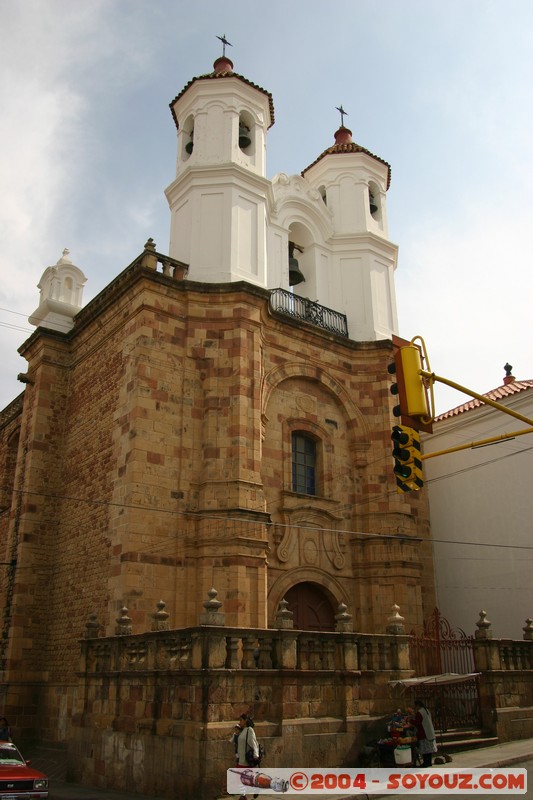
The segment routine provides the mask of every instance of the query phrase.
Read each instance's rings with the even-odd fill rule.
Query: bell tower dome
[[[226,39],[222,38],[225,53],[215,61],[212,72],[192,79],[169,105],[178,131],[178,149],[176,178],[166,191],[171,214],[171,229],[169,255],[189,265],[188,279],[206,282],[227,282],[243,280],[266,287],[266,247],[267,201],[270,184],[266,177],[266,140],[268,128],[274,123],[273,101],[269,93],[233,71],[233,63],[225,54]]]

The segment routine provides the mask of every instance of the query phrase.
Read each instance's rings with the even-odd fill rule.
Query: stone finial
[[[345,603],[340,603],[338,607],[338,612],[335,617],[336,624],[335,627],[336,631],[341,632],[349,632],[353,631],[352,615],[347,612],[347,607]]]
[[[512,375],[512,371],[513,367],[508,363],[507,362],[504,366],[505,374],[504,381],[504,385],[507,385],[516,381],[515,377]]]
[[[386,629],[387,633],[395,635],[401,635],[405,634],[405,628],[404,626],[405,618],[399,614],[400,608],[396,603],[392,607],[392,615],[388,618],[387,623],[388,623]]]
[[[157,610],[151,614],[152,620],[151,631],[161,631],[169,629],[169,625],[168,620],[170,615],[165,609],[167,604],[161,600],[157,604]]]
[[[90,639],[98,637],[101,626],[97,619],[96,613],[91,613],[85,627],[86,627],[85,638]]]
[[[288,601],[282,599],[279,604],[275,619],[276,625],[277,628],[292,629],[294,625],[293,618],[293,612],[290,611],[288,607]]]
[[[475,633],[475,639],[492,639],[492,635],[491,627],[492,623],[487,619],[487,612],[483,610],[479,612],[479,620],[475,623],[478,629]]]
[[[144,251],[142,259],[142,266],[155,270],[157,270],[157,265],[158,261],[156,253],[156,246],[154,240],[150,237],[147,241],[144,246]]]
[[[200,625],[212,625],[223,626],[225,622],[225,614],[219,610],[222,606],[222,602],[216,599],[218,594],[217,589],[211,588],[208,593],[208,600],[204,601],[203,605],[205,612],[200,615]]]
[[[533,618],[526,618],[526,624],[523,628],[523,639],[527,641],[533,641]]]
[[[115,635],[119,636],[128,635],[132,634],[132,621],[128,614],[128,610],[124,605],[120,612],[120,616],[116,620],[117,626],[116,624]]]
[[[203,607],[208,611],[217,611],[222,607],[222,602],[217,600],[218,593],[215,588],[211,588],[208,592],[208,600],[203,602]]]

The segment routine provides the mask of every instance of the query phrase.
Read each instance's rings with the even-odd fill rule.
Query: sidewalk
[[[524,740],[504,743],[485,748],[474,749],[453,754],[451,763],[442,766],[449,766],[465,768],[474,768],[497,767],[509,766],[516,763],[533,759],[533,739],[526,739]]]
[[[533,738],[524,740],[505,743],[485,748],[474,749],[452,754],[452,762],[441,765],[434,765],[435,769],[452,767],[469,769],[511,766],[517,763],[533,760]],[[365,793],[359,794],[350,793],[335,795],[312,795],[313,800],[366,800],[370,797],[386,799],[385,795],[369,795]],[[280,794],[259,794],[259,800],[280,800]],[[217,800],[229,800],[227,795]],[[288,799],[296,797],[292,795],[284,795]],[[263,770],[268,773],[268,766]],[[304,800],[303,795],[300,800]]]
[[[533,738],[525,740],[505,743],[485,748],[471,750],[453,754],[451,762],[442,767],[478,768],[501,767],[533,759]],[[163,798],[150,797],[143,795],[104,789],[97,789],[51,779],[49,800],[163,800]],[[279,794],[260,794],[260,800],[279,800],[280,796]],[[354,800],[358,797],[366,798],[366,795],[349,795],[336,795],[337,798],[342,797],[346,800]],[[320,796],[314,795],[312,800],[333,800],[333,794]],[[219,800],[228,800],[227,794]],[[211,798],[200,798],[197,800],[211,800]],[[269,771],[267,766],[264,771]]]

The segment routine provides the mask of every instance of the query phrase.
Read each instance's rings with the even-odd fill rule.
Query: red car
[[[31,768],[13,743],[0,740],[0,800],[39,800],[49,797],[47,776]]]

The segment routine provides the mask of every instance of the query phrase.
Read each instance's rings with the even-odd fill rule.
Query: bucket
[[[395,748],[394,753],[395,765],[401,765],[410,764],[412,760],[411,747],[410,745],[400,745]]]

